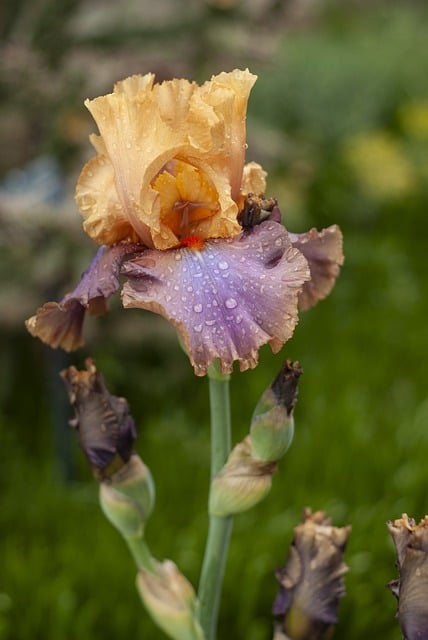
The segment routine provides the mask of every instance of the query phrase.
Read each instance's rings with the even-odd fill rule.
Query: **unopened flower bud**
[[[137,435],[134,421],[129,412],[129,407],[126,399],[111,395],[105,385],[102,375],[96,371],[94,360],[86,359],[86,371],[79,371],[73,366],[61,372],[61,376],[65,382],[69,395],[70,401],[75,411],[75,419],[69,423],[77,430],[80,445],[86,456],[97,479],[102,480],[112,475],[122,467],[130,458],[133,451],[133,445]]]
[[[337,609],[339,600],[345,593],[343,576],[348,570],[343,561],[344,550],[351,530],[350,526],[339,528],[332,526],[330,519],[326,518],[323,512],[313,513],[309,510],[305,510],[303,522],[294,529],[294,535],[286,565],[276,573],[280,588],[273,607],[273,614],[279,619],[274,637],[279,639],[306,640],[319,640],[330,637],[333,625],[337,624]]]
[[[142,535],[145,524],[153,508],[155,493],[153,480],[149,470],[137,454],[133,454],[127,464],[108,479],[100,483],[100,503],[104,513],[109,520],[121,533],[126,538],[134,538]]]
[[[286,359],[279,374],[267,390],[262,395],[255,409],[252,420],[250,432],[254,457],[264,460],[277,461],[284,455],[291,443],[294,432],[293,410],[297,400],[298,390],[298,381],[302,371],[298,362],[292,362]]]
[[[406,640],[428,639],[428,515],[418,524],[404,513],[402,518],[387,524],[396,548],[399,573],[399,579],[392,582],[388,585],[398,601],[398,610],[397,615],[403,635]]]
[[[271,487],[273,474],[277,468],[277,463],[269,462],[254,458],[252,454],[251,440],[248,435],[243,441],[234,447],[225,465],[213,480],[210,493],[209,510],[212,515],[223,517],[242,512],[254,506],[266,496]]]
[[[203,640],[204,635],[197,619],[197,610],[198,602],[193,587],[189,582],[180,572],[172,561],[166,560],[162,563],[154,562],[154,573],[144,569],[140,570],[137,579],[137,587],[146,608],[157,625],[171,638],[175,640]]]

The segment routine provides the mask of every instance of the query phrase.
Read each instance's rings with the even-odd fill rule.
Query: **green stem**
[[[156,573],[154,567],[152,558],[149,550],[142,536],[137,536],[133,537],[129,536],[130,537],[124,537],[127,543],[138,569],[145,569],[153,573]]]
[[[199,618],[206,640],[215,640],[221,591],[225,568],[233,520],[232,516],[222,517],[210,515],[209,529],[202,569],[198,594],[200,606]],[[231,430],[229,388],[229,376],[222,375],[217,364],[211,366],[208,372],[210,397],[211,427],[211,481],[227,461],[231,446]]]

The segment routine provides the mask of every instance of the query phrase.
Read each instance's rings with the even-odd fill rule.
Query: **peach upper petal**
[[[76,187],[76,199],[85,221],[84,228],[97,242],[110,244],[123,240],[134,240],[136,235],[145,245],[165,249],[178,245],[179,240],[164,223],[161,214],[160,193],[152,187],[157,176],[172,159],[182,161],[199,169],[218,193],[218,213],[201,221],[198,231],[202,237],[222,237],[236,235],[241,230],[236,220],[245,155],[245,121],[248,96],[256,78],[248,71],[236,70],[230,73],[222,73],[200,86],[185,80],[174,80],[153,86],[153,75],[133,76],[115,85],[113,93],[85,102],[96,122],[101,135],[90,139],[99,155],[84,167]]]

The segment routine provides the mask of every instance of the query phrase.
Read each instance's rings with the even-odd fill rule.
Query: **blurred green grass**
[[[302,317],[293,338],[276,357],[263,348],[258,369],[232,377],[232,405],[235,443],[246,433],[253,406],[286,357],[299,360],[303,367],[294,443],[281,464],[270,497],[251,512],[236,518],[224,588],[219,639],[265,640],[271,636],[270,608],[276,592],[273,570],[285,560],[292,531],[306,505],[326,510],[337,525],[352,524],[353,529],[346,557],[351,570],[346,577],[347,595],[341,605],[337,639],[400,638],[393,598],[384,585],[396,576],[394,551],[384,523],[406,512],[419,520],[427,511],[428,394],[426,385],[427,337],[426,222],[428,139],[425,129],[409,126],[401,115],[408,104],[423,107],[428,97],[426,82],[428,58],[423,8],[415,3],[410,9],[327,16],[321,27],[285,37],[279,58],[262,68],[250,105],[249,129],[256,149],[263,150],[264,127],[274,128],[283,144],[283,156],[271,158],[270,192],[280,197],[286,221],[294,231],[338,222],[344,231],[346,262],[332,296]],[[2,337],[1,364],[3,373],[0,462],[1,500],[0,640],[49,640],[126,637],[162,638],[139,603],[134,586],[135,568],[120,538],[103,517],[97,505],[97,489],[73,444],[71,455],[76,466],[72,483],[61,482],[51,423],[61,415],[65,394],[51,374],[69,362],[69,358],[51,360],[47,349],[19,332]],[[141,430],[137,449],[152,470],[157,486],[157,506],[146,530],[154,555],[173,558],[193,583],[197,584],[207,525],[205,507],[208,488],[209,434],[206,380],[195,379],[167,324],[161,319],[116,308],[98,326],[88,347],[113,392],[127,396]],[[413,180],[400,182],[389,161],[397,150]],[[379,154],[379,131],[392,143],[382,147],[378,181],[373,173]],[[355,141],[365,144],[356,164]],[[142,340],[129,339],[127,322]]]

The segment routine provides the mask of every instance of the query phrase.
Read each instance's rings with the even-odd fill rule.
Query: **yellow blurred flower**
[[[394,138],[385,131],[375,131],[356,135],[346,140],[343,146],[343,157],[353,173],[362,190],[370,197],[382,200],[401,196],[407,193],[413,188],[415,181],[412,165]]]
[[[428,139],[428,100],[418,102],[403,104],[399,111],[399,119],[405,133],[419,139]]]
[[[184,238],[196,234],[202,239],[235,236],[242,230],[237,220],[243,177],[247,188],[261,193],[265,185],[265,172],[254,163],[244,171],[245,143],[246,136],[245,125],[247,101],[256,77],[248,71],[235,70],[229,73],[221,73],[202,85],[179,78],[154,85],[154,75],[134,76],[116,84],[113,93],[85,102],[97,124],[101,135],[91,135],[91,141],[98,154],[86,164],[81,173],[76,190],[76,200],[84,218],[84,229],[97,243],[110,245],[122,241],[141,241],[145,246],[163,249],[179,246]]]

